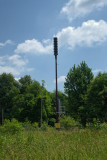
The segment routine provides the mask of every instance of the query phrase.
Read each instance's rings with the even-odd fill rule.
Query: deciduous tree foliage
[[[4,74],[0,75],[0,122],[1,120],[1,116],[2,114],[1,113],[3,108],[4,115],[4,118],[12,118],[12,111],[13,101],[13,97],[17,96],[19,93],[18,85],[13,76],[10,74],[2,73]]]
[[[20,86],[20,92],[22,93],[26,92],[26,89],[28,85],[32,84],[33,81],[32,80],[30,75],[25,75],[25,76],[20,78],[19,80]]]
[[[3,117],[4,115],[4,119],[8,119],[15,118],[20,121],[23,122],[27,120],[31,121],[32,122],[36,122],[40,123],[41,115],[41,97],[43,102],[43,106],[42,109],[43,117],[43,121],[50,121],[51,117],[53,116],[53,112],[52,101],[50,94],[45,88],[45,81],[42,81],[42,85],[41,87],[40,83],[34,80],[33,81],[29,75],[27,75],[25,76],[20,78],[17,82],[11,74],[2,73],[4,74],[0,75],[0,122],[2,119],[2,108],[4,112]]]
[[[48,121],[49,116],[51,113],[51,100],[48,94],[48,93],[44,87],[40,85],[40,83],[34,80],[32,81],[31,79],[30,83],[27,83],[27,81],[24,81],[24,83],[22,85],[20,97],[18,94],[18,97],[15,97],[14,106],[14,110],[13,114],[16,113],[17,119],[20,121],[26,121],[26,119],[32,122],[36,122],[40,123],[41,115],[41,99],[42,97],[42,102],[43,104],[42,109],[43,117],[43,121]],[[22,90],[24,84],[24,89],[22,93]]]
[[[98,119],[102,122],[107,121],[107,73],[99,73],[93,80],[88,87],[87,100],[87,105],[89,109],[89,121],[92,121],[94,117],[95,118]]]
[[[93,78],[93,75],[91,70],[87,65],[85,62],[82,62],[81,64],[76,67],[75,65],[71,68],[67,75],[66,80],[64,85],[65,91],[65,92],[68,96],[68,104],[69,102],[68,108],[70,115],[74,118],[78,120],[80,120],[80,121],[85,128],[87,116],[87,108],[85,99],[86,99],[87,92],[87,88]]]
[[[8,74],[4,73],[0,75],[0,121],[1,123],[2,115],[2,110],[4,110],[4,119],[10,119],[15,118],[20,121],[23,122],[27,120],[33,122],[31,123],[36,122],[40,123],[41,117],[41,98],[43,103],[42,110],[43,115],[42,117],[43,121],[48,122],[48,124],[53,126],[56,120],[56,94],[55,90],[53,93],[47,91],[45,87],[45,81],[42,81],[42,85],[37,81],[36,80],[32,80],[30,76],[28,75],[25,76],[20,78],[17,82],[11,74]],[[66,80],[64,86],[65,90],[65,94],[59,91],[58,96],[60,100],[61,106],[65,106],[66,108],[66,114],[68,114],[76,120],[77,120],[85,127],[87,122],[93,122],[94,117],[102,122],[107,121],[107,73],[100,73],[95,77],[93,77],[93,74],[91,70],[84,61],[81,64],[76,67],[75,65],[71,68],[67,75]]]

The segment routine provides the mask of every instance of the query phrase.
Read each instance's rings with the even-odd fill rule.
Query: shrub
[[[62,118],[61,116],[60,123],[62,129],[68,129],[66,130],[71,129],[78,126],[78,122],[75,121],[72,117],[68,116],[63,116]]]
[[[25,131],[29,131],[33,130],[33,127],[30,121],[26,120],[28,121],[26,121],[22,124],[24,128]]]
[[[107,129],[107,123],[103,122],[105,123],[102,123],[101,125],[103,129]]]
[[[55,127],[53,126],[55,126],[56,119],[54,118],[50,118],[48,122],[49,126]]]
[[[86,126],[91,129],[101,129],[102,127],[101,123],[99,119],[93,118],[93,119],[92,123],[87,124]]]
[[[42,125],[41,130],[46,131],[48,130],[48,126],[46,122],[43,122]]]
[[[32,125],[33,128],[37,130],[39,130],[39,126],[37,122],[34,122]]]
[[[8,134],[13,134],[20,133],[23,129],[22,124],[17,121],[16,119],[12,119],[11,121],[9,120],[5,120],[4,125],[0,127],[0,132]]]

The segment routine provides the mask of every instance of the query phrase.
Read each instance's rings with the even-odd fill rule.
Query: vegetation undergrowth
[[[67,130],[63,128],[62,130],[58,131],[54,128],[47,127],[46,124],[42,124],[45,129],[39,129],[37,124],[31,126],[30,123],[27,125],[20,123],[17,121],[13,119],[10,123],[10,121],[6,121],[4,125],[5,126],[0,126],[0,159],[3,160],[29,160],[78,160],[106,160],[107,158],[107,124],[105,123],[102,124],[100,129],[96,128],[95,128],[91,130],[90,128],[82,129],[75,127],[71,130],[67,129]],[[25,128],[25,126],[30,126],[30,128]],[[34,129],[35,127],[36,125],[36,129]]]

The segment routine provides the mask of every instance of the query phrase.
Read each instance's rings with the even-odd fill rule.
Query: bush
[[[30,121],[26,120],[28,121],[23,122],[22,124],[23,126],[25,131],[29,131],[33,130],[33,127]]]
[[[56,119],[54,118],[50,118],[48,122],[48,125],[54,127],[55,125]]]
[[[105,123],[102,123],[101,125],[103,129],[107,129],[107,123],[103,122]]]
[[[78,126],[78,122],[75,121],[72,117],[68,116],[63,116],[62,118],[61,116],[60,123],[62,129],[68,129],[66,130],[71,129]]]
[[[48,126],[46,122],[43,122],[42,125],[41,130],[46,131],[48,130]]]
[[[39,126],[37,122],[34,122],[32,125],[33,128],[37,130],[39,130]]]
[[[8,120],[5,120],[4,125],[0,127],[0,132],[8,134],[14,134],[19,133],[25,128],[23,128],[21,123],[20,123],[15,119],[10,120],[12,121]]]
[[[87,124],[86,126],[91,129],[101,129],[102,127],[101,123],[99,119],[93,118],[93,119],[92,123]]]

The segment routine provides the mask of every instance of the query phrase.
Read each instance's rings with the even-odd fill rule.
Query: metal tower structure
[[[58,91],[57,78],[57,62],[58,48],[58,42],[57,37],[54,37],[54,50],[55,62],[55,66],[56,80],[56,129],[59,129],[60,128],[59,117],[59,111],[58,98]]]

